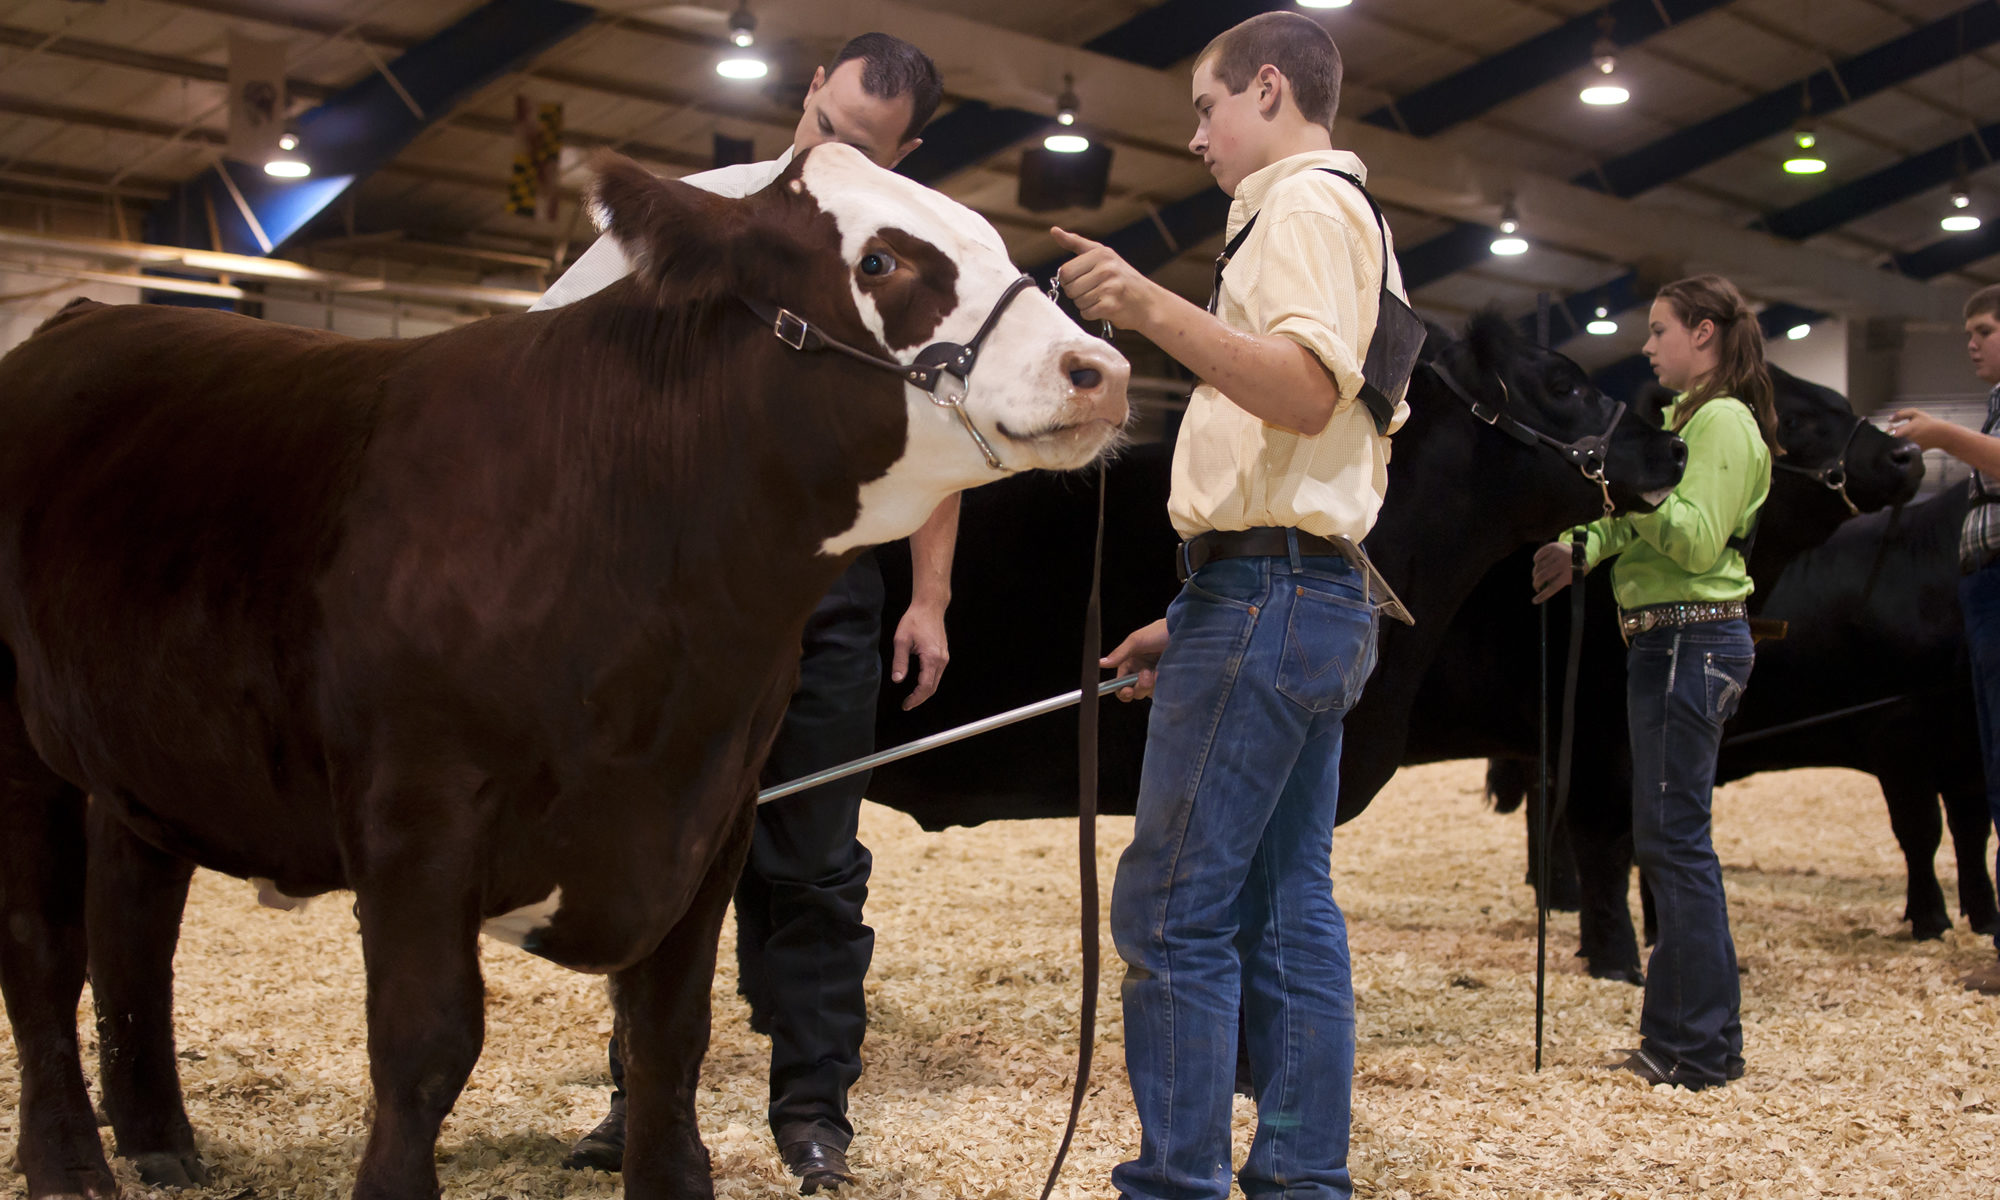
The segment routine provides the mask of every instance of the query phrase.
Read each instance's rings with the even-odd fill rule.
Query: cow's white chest
[[[561,889],[558,885],[543,901],[516,909],[481,923],[481,932],[495,939],[518,947],[527,948],[530,939],[548,928],[561,905]]]

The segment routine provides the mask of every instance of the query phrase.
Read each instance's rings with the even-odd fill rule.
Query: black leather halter
[[[1525,445],[1549,447],[1561,453],[1585,478],[1598,485],[1602,491],[1604,515],[1610,515],[1615,507],[1610,495],[1606,470],[1610,439],[1627,407],[1624,401],[1617,402],[1603,434],[1563,441],[1527,425],[1496,407],[1479,400],[1438,360],[1428,360],[1423,364],[1441,379],[1470,409],[1474,416]],[[1503,404],[1509,394],[1504,379],[1496,373],[1494,378],[1501,390]]]
[[[742,302],[762,321],[769,324],[776,339],[797,351],[831,350],[902,376],[904,382],[929,394],[935,406],[951,410],[982,453],[990,469],[1005,470],[996,451],[972,421],[964,406],[970,391],[969,382],[981,345],[1011,302],[1023,292],[1037,287],[1033,278],[1023,273],[1007,286],[972,339],[964,344],[944,341],[934,342],[922,349],[909,364],[866,352],[828,335],[791,310],[742,297]],[[956,387],[948,385],[946,380],[956,380]]]
[[[1804,475],[1837,494],[1850,511],[1850,515],[1860,515],[1860,510],[1847,492],[1847,458],[1854,440],[1862,427],[1868,423],[1864,417],[1856,417],[1839,454],[1831,461],[1817,468],[1808,468],[1790,463],[1780,458],[1772,465],[1776,468]]]

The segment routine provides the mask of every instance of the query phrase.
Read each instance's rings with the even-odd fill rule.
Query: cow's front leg
[[[145,1183],[167,1186],[206,1184],[207,1172],[197,1153],[178,1074],[172,1020],[172,965],[194,865],[146,845],[105,804],[93,804],[88,818],[89,864],[86,906],[90,969],[99,1039],[100,1085],[121,1156],[133,1162]]]
[[[80,791],[53,775],[32,751],[19,715],[7,697],[0,700],[0,982],[20,1067],[18,1162],[32,1200],[54,1197],[115,1197],[119,1191],[103,1154],[82,1072],[75,1020],[86,972],[84,797]],[[5,650],[0,648],[0,685],[11,684]]]
[[[747,799],[728,838],[715,856],[685,914],[651,955],[613,977],[617,1037],[623,1054],[627,1105],[627,1136],[622,1173],[626,1200],[709,1200],[714,1194],[708,1154],[699,1137],[695,1107],[700,1067],[710,1034],[712,988],[721,924],[748,849],[755,807]]]
[[[372,863],[356,889],[367,981],[368,1048],[376,1111],[353,1193],[358,1200],[433,1200],[438,1194],[434,1155],[437,1134],[476,1062],[483,1041],[483,989],[477,954],[479,911],[466,844],[452,846],[445,835],[434,842],[417,838],[406,855]]]

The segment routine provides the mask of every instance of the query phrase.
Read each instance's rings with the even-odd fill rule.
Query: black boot
[[[625,1142],[626,1102],[622,1095],[614,1095],[607,1116],[591,1131],[573,1145],[561,1164],[568,1169],[589,1169],[616,1172],[621,1171]]]

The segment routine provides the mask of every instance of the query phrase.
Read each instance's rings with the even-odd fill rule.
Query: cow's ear
[[[733,266],[732,251],[744,220],[742,205],[687,184],[659,178],[632,160],[609,152],[600,152],[591,162],[596,177],[588,199],[599,226],[619,243],[637,276],[657,295],[670,280],[679,288],[711,293],[728,288]]]
[[[1499,375],[1518,360],[1522,350],[1523,339],[1514,324],[1492,307],[1478,310],[1470,319],[1466,329],[1467,347],[1480,371],[1485,374]]]

